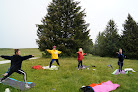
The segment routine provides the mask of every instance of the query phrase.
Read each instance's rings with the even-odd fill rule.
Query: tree
[[[105,32],[104,30],[101,34],[100,32],[99,34],[96,41],[95,46],[96,51],[97,55],[103,56],[107,56],[114,57],[116,54],[117,49],[118,51],[119,45],[119,36],[117,32],[118,30],[116,25],[114,21],[113,20],[109,20],[109,21],[106,27]]]
[[[128,58],[133,58],[138,59],[138,25],[129,13],[126,21],[125,19],[125,23],[123,25],[124,28],[122,38],[122,47],[124,51],[124,53],[127,57]]]
[[[106,46],[105,47],[105,51],[107,54],[107,56],[112,56],[110,57],[115,56],[116,56],[116,51],[118,51],[119,47],[119,38],[117,26],[114,21],[115,20],[110,20],[107,25],[104,35],[105,35],[105,40]]]
[[[105,41],[104,32],[100,33],[100,31],[96,39],[93,49],[93,54],[101,56],[105,56],[104,48],[105,46]]]
[[[44,18],[42,20],[42,24],[37,25],[38,28],[37,33],[38,38],[37,41],[38,45],[40,50],[43,51],[47,48],[51,48],[54,44],[55,45],[57,46],[59,50],[63,51],[65,55],[70,56],[77,51],[78,48],[81,47],[86,51],[91,51],[88,49],[91,49],[93,45],[92,40],[90,37],[88,27],[89,25],[84,19],[86,15],[83,9],[81,12],[81,6],[79,6],[79,3],[81,2],[76,2],[73,0],[53,0],[49,5],[47,9],[47,13],[48,12]],[[88,48],[85,48],[86,47]]]

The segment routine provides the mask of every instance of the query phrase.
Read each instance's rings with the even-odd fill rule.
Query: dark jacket
[[[32,55],[24,56],[16,55],[10,56],[6,56],[2,55],[1,57],[5,59],[11,60],[11,63],[10,70],[16,70],[21,69],[22,61],[25,60],[30,59],[28,58],[34,57]]]
[[[118,56],[119,62],[122,62],[123,63],[125,57],[122,53],[122,56],[119,52]]]

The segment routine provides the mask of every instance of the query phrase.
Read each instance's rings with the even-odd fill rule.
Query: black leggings
[[[26,74],[23,70],[19,69],[14,71],[12,70],[11,70],[7,73],[9,74],[5,76],[0,80],[3,80],[10,76],[11,75],[15,72],[17,72],[19,74],[23,74],[24,75],[24,79],[25,83],[27,83],[26,78]]]
[[[56,60],[57,63],[60,67],[60,65],[58,61],[58,59],[53,59],[52,59],[50,63],[50,66],[49,67],[51,68],[52,63]]]
[[[78,60],[78,69],[81,63],[81,68],[82,66],[82,61]]]
[[[119,61],[118,63],[119,67],[119,72],[122,71],[123,63]]]

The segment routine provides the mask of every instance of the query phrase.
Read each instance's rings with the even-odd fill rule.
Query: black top
[[[6,56],[2,55],[1,57],[5,59],[11,60],[11,64],[10,69],[12,70],[16,70],[21,69],[22,61],[25,60],[30,59],[28,58],[34,57],[32,55],[24,56],[16,55],[10,56]]]
[[[122,64],[125,57],[124,55],[119,53],[118,56],[119,62],[122,62]]]

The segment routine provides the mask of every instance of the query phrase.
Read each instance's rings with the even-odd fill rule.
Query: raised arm
[[[24,56],[23,55],[22,60],[26,60],[30,58],[34,57],[34,55],[27,55],[29,56]]]
[[[119,52],[116,52],[116,54],[119,54]]]
[[[11,57],[13,56],[7,56],[1,55],[0,57],[4,58],[5,59],[11,60]]]
[[[118,52],[118,56],[119,58],[121,54]]]

